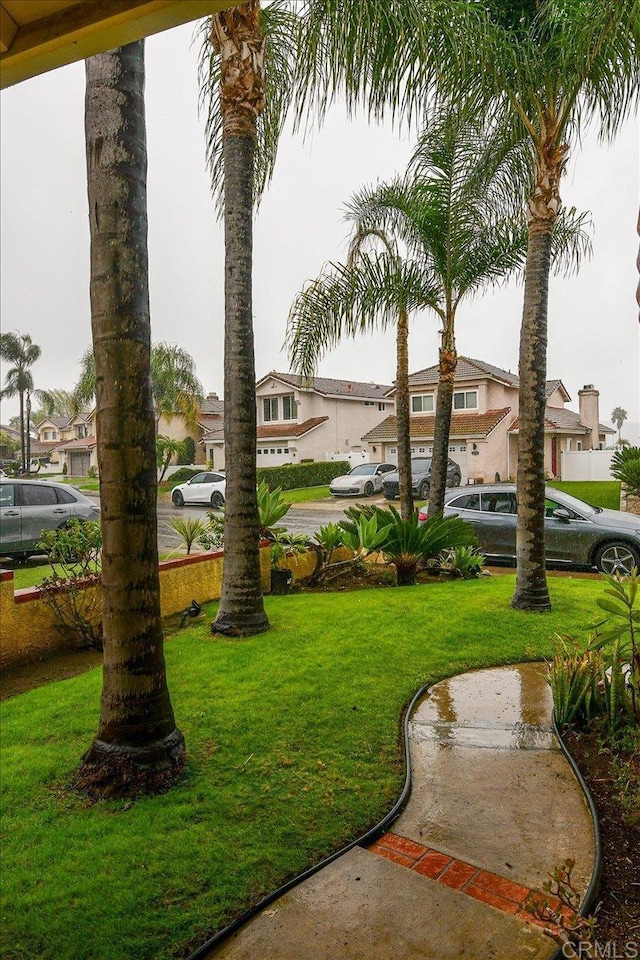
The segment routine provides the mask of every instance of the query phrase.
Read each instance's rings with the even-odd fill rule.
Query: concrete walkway
[[[551,697],[540,664],[470,672],[435,685],[416,708],[409,724],[413,790],[406,808],[384,836],[367,849],[356,847],[275,901],[207,956],[229,960],[509,960],[548,960],[558,948],[525,913],[522,905],[531,890],[540,890],[549,872],[570,856],[576,861],[574,876],[583,894],[594,869],[594,828],[583,796],[551,729]]]

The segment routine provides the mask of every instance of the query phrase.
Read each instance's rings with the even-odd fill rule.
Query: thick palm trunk
[[[413,512],[410,423],[409,394],[408,324],[408,315],[406,310],[402,309],[398,317],[396,341],[397,360],[396,377],[396,408],[398,452],[399,494],[401,516],[405,519],[409,518]]]
[[[452,315],[445,320],[442,342],[439,353],[439,374],[435,418],[434,436],[428,509],[429,517],[443,512],[446,484],[448,453],[454,386],[457,358],[454,335],[454,319]]]
[[[91,243],[91,311],[96,374],[96,412],[103,542],[102,573],[104,664],[101,710],[98,734],[82,762],[77,783],[93,796],[119,795],[167,789],[179,775],[185,762],[184,738],[176,726],[166,682],[158,573],[155,420],[150,382],[150,327],[148,285],[146,189],[146,137],[144,111],[144,46],[142,41],[86,60],[87,87],[85,116]]]
[[[19,412],[20,420],[20,435],[21,443],[20,447],[21,459],[21,472],[24,472],[26,468],[26,444],[25,427],[24,404],[24,392],[20,390],[19,398],[20,408]]]
[[[263,605],[259,550],[260,537],[256,487],[256,409],[254,344],[252,320],[252,244],[254,156],[256,137],[256,117],[264,105],[263,44],[259,27],[259,4],[255,1],[220,13],[213,18],[212,43],[221,56],[221,108],[223,112],[224,214],[225,230],[225,337],[224,420],[226,483],[223,579],[219,612],[211,626],[212,632],[235,636],[245,636],[265,631],[270,627]]]
[[[31,399],[29,391],[27,391],[26,400],[25,433],[25,463],[27,475],[30,475],[31,451],[30,423],[31,421]]]
[[[517,495],[518,508],[516,538],[517,574],[516,591],[510,605],[517,608],[543,611],[551,608],[545,572],[545,487],[544,442],[548,290],[551,253],[551,229],[541,230],[538,222],[530,228],[526,270],[523,315],[520,339],[519,370],[519,416],[520,424],[518,444]]]

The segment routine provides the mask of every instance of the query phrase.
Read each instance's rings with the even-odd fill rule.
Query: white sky
[[[74,387],[80,356],[90,343],[89,244],[83,126],[84,64],[73,64],[3,91],[1,101],[1,285],[2,329],[28,333],[43,350],[33,370],[37,388]],[[197,50],[192,23],[147,40],[148,204],[152,340],[176,342],[193,353],[205,391],[223,392],[223,235],[213,209],[205,163],[203,123],[197,116]],[[623,434],[636,441],[640,432],[639,316],[635,302],[640,139],[637,119],[628,123],[612,147],[602,147],[592,135],[575,151],[562,187],[564,203],[592,211],[595,228],[593,258],[584,264],[577,278],[552,280],[549,305],[548,379],[561,378],[572,397],[571,408],[578,410],[578,390],[588,382],[600,389],[600,419],[607,424],[614,405],[630,412]],[[288,135],[282,143],[274,181],[263,201],[256,223],[254,242],[254,303],[257,377],[289,367],[282,349],[288,310],[297,291],[320,271],[324,262],[344,257],[347,229],[341,218],[344,205],[359,187],[403,172],[412,144],[389,129],[349,120],[336,108],[322,129],[306,140]],[[458,352],[516,372],[523,289],[514,285],[459,308],[457,330]],[[349,341],[320,361],[318,375],[391,384],[395,370],[394,335],[390,332]],[[410,344],[410,369],[420,369],[437,362],[437,322],[426,314],[414,318]],[[2,423],[17,412],[17,401],[4,401]]]

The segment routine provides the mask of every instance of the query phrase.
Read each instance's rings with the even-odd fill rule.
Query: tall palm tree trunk
[[[516,590],[510,605],[515,608],[539,611],[551,609],[545,569],[545,475],[544,448],[548,298],[553,228],[562,205],[559,184],[569,147],[560,143],[556,114],[547,114],[544,118],[544,136],[536,146],[537,160],[533,193],[529,201],[528,245],[526,266],[523,313],[520,336],[519,369],[519,412],[520,426],[518,438],[516,556]]]
[[[27,475],[30,475],[31,453],[31,438],[30,434],[31,416],[31,395],[29,390],[26,394],[25,415],[25,463]]]
[[[442,342],[439,352],[439,373],[435,417],[434,437],[428,509],[429,517],[443,512],[447,473],[448,453],[455,375],[457,364],[457,356],[454,335],[454,316],[447,316],[444,326]]]
[[[407,309],[401,309],[398,318],[396,340],[396,403],[400,513],[404,519],[409,519],[413,512],[410,421],[409,396],[408,320]]]
[[[24,392],[21,390],[19,394],[19,406],[20,428],[20,442],[21,464],[21,472],[26,471],[26,446],[25,423],[24,396]]]
[[[517,490],[518,511],[516,537],[517,576],[516,589],[511,605],[519,609],[546,610],[551,608],[545,572],[545,480],[544,447],[548,285],[551,255],[551,231],[530,230],[525,282],[523,316],[520,337],[519,372],[519,417],[520,423],[518,445]]]
[[[264,42],[260,30],[260,9],[258,0],[252,0],[233,9],[220,12],[212,20],[212,45],[221,55],[221,107],[223,119],[224,207],[225,239],[225,296],[224,421],[226,484],[223,580],[218,614],[211,626],[212,632],[235,636],[245,636],[265,631],[270,627],[263,605],[259,551],[260,536],[256,488],[256,410],[252,294],[253,185],[257,117],[264,106]]]
[[[150,382],[150,327],[148,283],[146,189],[146,136],[144,110],[144,43],[140,41],[86,60],[87,79],[85,116],[91,243],[91,311],[96,373],[96,414],[103,542],[102,579],[104,652],[103,688],[98,733],[78,772],[78,785],[92,795],[109,796],[167,789],[177,778],[185,763],[185,741],[175,722],[166,681],[158,573],[155,420]]]

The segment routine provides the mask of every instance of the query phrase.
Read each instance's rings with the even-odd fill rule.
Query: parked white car
[[[395,465],[387,463],[363,463],[357,465],[347,474],[334,478],[329,485],[330,493],[334,496],[369,496],[381,490],[382,482],[385,475],[398,469]]]
[[[186,504],[207,504],[216,509],[220,509],[225,502],[226,479],[223,474],[214,472],[203,472],[196,475],[187,482],[176,486],[172,491],[172,502],[180,508]]]

